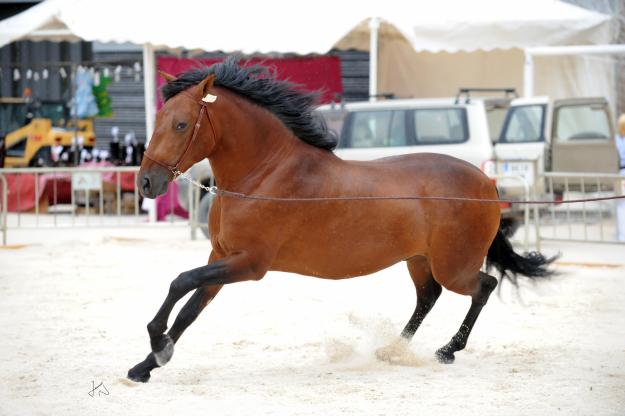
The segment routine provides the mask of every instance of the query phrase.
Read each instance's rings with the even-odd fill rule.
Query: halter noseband
[[[149,154],[147,148],[144,153],[144,157],[169,170],[173,175],[173,180],[182,174],[180,168],[187,153],[195,141],[200,129],[203,116],[205,114],[212,131],[214,141],[216,137],[213,123],[211,119],[210,114],[206,108],[209,104],[215,101],[216,97],[209,94],[203,99],[199,101],[201,107],[191,136],[187,141],[184,150],[177,160],[177,161],[173,166],[160,161]],[[183,93],[195,102],[197,102],[195,97],[194,97],[187,91],[183,91]]]

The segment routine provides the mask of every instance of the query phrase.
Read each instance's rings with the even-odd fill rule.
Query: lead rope
[[[196,180],[192,179],[185,171],[184,173],[177,169],[172,171],[174,176],[174,180],[181,177],[187,181],[191,184],[204,190],[208,192],[213,195],[217,195],[219,189],[215,186],[206,186]]]
[[[499,199],[485,199],[458,197],[416,196],[386,196],[324,197],[288,198],[248,195],[220,189],[216,186],[207,186],[193,179],[185,172],[184,173],[179,170],[172,170],[175,179],[181,177],[193,185],[202,189],[213,195],[217,195],[249,200],[268,201],[291,202],[322,202],[326,201],[385,200],[427,200],[469,202],[524,204],[537,205],[564,204],[625,199],[625,195],[607,197],[603,197],[557,201],[545,201],[529,200],[523,201]]]

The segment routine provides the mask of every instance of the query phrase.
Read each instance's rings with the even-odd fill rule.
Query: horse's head
[[[167,100],[157,115],[153,134],[145,153],[137,179],[137,185],[144,197],[153,198],[166,192],[169,182],[195,164],[209,155],[215,144],[215,128],[207,107],[211,105],[216,100],[216,96],[210,93],[215,78],[214,74],[210,74],[198,84],[190,87]],[[176,83],[176,77],[164,73],[160,74],[170,83]]]

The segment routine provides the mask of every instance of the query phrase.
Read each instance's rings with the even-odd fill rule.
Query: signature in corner
[[[105,395],[109,395],[110,394],[103,382],[101,382],[96,386],[94,381],[92,381],[92,387],[91,392],[90,390],[88,394],[92,397],[95,397],[96,393],[96,391],[99,396]]]

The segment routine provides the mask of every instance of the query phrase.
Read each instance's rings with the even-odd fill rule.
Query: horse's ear
[[[169,83],[175,81],[177,78],[174,76],[164,71],[159,70],[158,72],[161,76],[164,79]]]
[[[199,86],[203,96],[208,93],[208,89],[212,87],[214,83],[215,79],[215,74],[211,73],[200,82]]]

